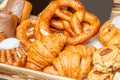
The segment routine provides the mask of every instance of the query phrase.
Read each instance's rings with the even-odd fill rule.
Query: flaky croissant
[[[26,67],[27,68],[35,70],[40,70],[40,71],[44,68],[49,65],[51,65],[52,62],[55,57],[57,57],[58,53],[62,50],[66,41],[66,37],[60,34],[56,33],[57,34],[46,35],[48,36],[43,36],[41,40],[35,40],[32,44],[28,53],[28,55]]]
[[[91,64],[92,62],[92,58],[94,51],[95,53],[96,48],[91,46],[87,46],[81,45],[72,46],[68,45],[69,46],[66,46],[62,52],[61,51],[58,57],[54,59],[53,64],[52,66],[47,66],[49,67],[44,68],[43,72],[56,75],[68,77],[78,79],[82,80],[81,79],[85,77],[86,77],[92,66]]]

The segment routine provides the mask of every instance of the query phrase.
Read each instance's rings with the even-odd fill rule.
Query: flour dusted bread
[[[0,5],[0,9],[2,9],[12,13],[12,14],[16,15],[19,20],[18,19],[19,23],[24,20],[27,19],[30,14],[30,13],[32,9],[32,4],[26,0],[2,0]]]

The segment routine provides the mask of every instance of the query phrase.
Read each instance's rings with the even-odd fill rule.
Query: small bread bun
[[[0,10],[0,31],[4,32],[7,38],[8,37],[14,37],[15,36],[16,28],[18,20],[16,16],[17,15],[14,15],[6,11],[2,10]]]

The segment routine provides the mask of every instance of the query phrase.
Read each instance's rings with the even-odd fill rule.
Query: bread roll
[[[2,10],[0,12],[0,31],[6,34],[4,35],[7,37],[14,37],[15,35],[16,28],[17,24],[17,19],[16,15],[14,15],[6,11]]]
[[[25,19],[29,17],[27,16],[29,16],[32,9],[32,4],[26,0],[3,0],[5,1],[1,1],[0,8],[1,9],[3,9],[9,12],[12,12],[12,14],[16,15],[19,20],[18,23],[20,23],[20,21]]]

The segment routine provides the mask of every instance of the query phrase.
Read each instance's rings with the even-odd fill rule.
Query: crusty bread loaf
[[[8,12],[1,10],[0,13],[0,31],[6,34],[4,35],[7,37],[14,37],[15,35],[16,28],[17,24],[17,19],[16,15],[14,15]]]
[[[29,17],[27,16],[29,16],[32,9],[32,4],[26,0],[3,0],[5,1],[1,2],[0,7],[0,9],[3,9],[9,12],[12,12],[12,14],[16,15],[18,19],[18,23],[20,23],[20,21],[22,21],[27,18]]]

